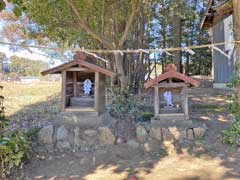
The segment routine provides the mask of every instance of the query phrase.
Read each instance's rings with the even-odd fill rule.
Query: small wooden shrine
[[[74,60],[55,67],[42,72],[41,75],[54,74],[62,74],[62,86],[61,90],[62,94],[62,111],[73,112],[71,111],[88,112],[96,112],[100,114],[104,111],[105,103],[105,80],[106,76],[112,77],[116,74],[97,64],[96,59],[92,56],[87,55],[84,53],[75,53]]]
[[[155,119],[166,120],[187,120],[189,119],[188,98],[188,93],[187,88],[194,86],[198,86],[199,82],[187,76],[176,71],[176,66],[173,64],[168,64],[165,68],[166,72],[151,80],[150,80],[144,84],[145,89],[146,88],[154,88],[154,117]]]

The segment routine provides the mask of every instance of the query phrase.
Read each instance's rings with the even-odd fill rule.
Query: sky
[[[16,48],[8,46],[9,45],[1,45],[0,43],[0,52],[4,53],[9,58],[12,56],[16,56],[26,58],[33,60],[41,60],[48,63],[52,67],[61,64],[63,61],[61,59],[57,59],[55,55],[55,59],[52,55],[52,57],[45,51],[38,49],[29,48],[29,50],[21,48],[21,50],[19,47],[17,51]],[[0,23],[0,34],[3,28],[7,23],[6,21],[1,20]],[[13,7],[14,6],[10,5],[6,7],[5,11],[10,12],[12,11]],[[155,57],[155,55],[158,55],[158,53],[156,54],[154,55],[153,52],[150,56],[150,59],[154,59]],[[2,35],[1,33],[0,35],[0,39],[6,41],[4,42],[8,42]],[[202,9],[202,3],[199,3],[199,5],[198,10]],[[157,32],[152,32],[155,33]],[[21,23],[20,21],[19,23]],[[32,45],[34,45],[33,43]]]
[[[62,62],[60,59],[52,58],[47,55],[47,53],[43,52],[43,51],[31,48],[29,48],[31,50],[29,50],[24,49],[16,51],[12,51],[9,47],[10,46],[4,45],[0,45],[0,52],[4,53],[8,59],[9,58],[12,56],[16,56],[29,59],[32,60],[40,60],[49,64],[50,67],[52,67],[56,66],[63,63]]]
[[[31,51],[25,49],[17,51],[14,51],[10,50],[9,46],[5,45],[0,45],[0,52],[5,53],[8,59],[9,58],[12,56],[17,56],[27,58],[33,60],[41,60],[45,62],[49,62],[53,59],[46,56],[49,56],[44,52],[43,51],[30,48],[30,50],[33,52],[29,52]]]
[[[4,45],[0,44],[0,52],[4,53],[8,59],[9,58],[12,56],[16,56],[33,60],[39,60],[43,61],[47,63],[51,66],[55,66],[60,64],[62,63],[61,59],[59,59],[52,57],[48,54],[42,50],[34,48],[25,49],[23,48],[19,48],[7,45]],[[1,32],[2,30],[9,22],[2,20],[0,20],[0,35],[1,39],[0,41],[9,42],[3,35]],[[5,11],[9,12],[10,11],[11,11],[13,7],[10,5],[6,7]],[[30,44],[33,45],[35,44]]]

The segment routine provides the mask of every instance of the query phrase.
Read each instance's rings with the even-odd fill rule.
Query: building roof
[[[213,0],[208,0],[208,3],[206,11],[201,21],[200,28],[203,29],[211,28],[212,27],[233,13],[232,0],[217,0],[219,1]]]
[[[176,71],[176,67],[172,64],[168,64],[166,68],[167,72],[164,73],[155,78],[150,80],[143,85],[145,86],[143,87],[148,88],[152,87],[160,82],[161,82],[168,79],[174,79],[179,81],[183,81],[185,83],[190,85],[191,86],[198,86],[200,83],[192,78],[180,73]]]
[[[116,75],[115,73],[97,65],[86,61],[87,60],[87,56],[85,55],[77,55],[76,57],[75,55],[75,60],[68,62],[63,64],[46,70],[40,73],[43,75],[52,74],[56,74],[60,73],[65,70],[72,67],[77,66],[83,67],[91,70],[97,72],[101,73],[105,75],[110,76],[112,77]]]

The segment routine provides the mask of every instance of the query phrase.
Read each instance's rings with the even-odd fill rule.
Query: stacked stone
[[[150,138],[160,141],[179,141],[185,139],[194,139],[203,137],[207,128],[204,125],[199,127],[187,128],[172,126],[168,127],[164,127],[152,126],[152,127],[148,125],[138,125],[136,128],[136,135],[137,141],[141,143],[144,142]]]
[[[114,134],[111,128],[104,126],[96,128],[95,129],[91,128],[87,129],[76,126],[70,125],[62,125],[58,127],[54,127],[53,125],[48,125],[40,130],[38,138],[40,143],[48,145],[52,145],[60,150],[85,151],[87,151],[96,149],[100,146],[111,145],[120,143],[124,143],[122,141],[118,141],[118,138]],[[153,126],[149,124],[141,124],[136,126],[136,138],[128,139],[126,142],[130,147],[135,148],[142,148],[146,151],[150,152],[149,151],[161,149],[161,145],[165,143],[171,143],[180,141],[185,139],[192,140],[203,137],[206,131],[206,126],[202,126],[190,128],[179,127],[173,126],[167,127]]]
[[[116,139],[112,131],[109,127],[100,127],[96,129],[82,129],[78,126],[74,127],[69,125],[62,125],[59,127],[55,127],[55,131],[53,125],[48,125],[50,126],[43,127],[40,131],[38,137],[38,139],[41,144],[50,145],[55,145],[56,148],[60,150],[67,150],[80,151],[78,150],[84,151],[84,150],[88,151],[88,150],[97,148],[98,145],[111,145],[115,143]]]

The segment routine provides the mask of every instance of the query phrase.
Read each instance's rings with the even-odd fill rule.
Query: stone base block
[[[173,120],[180,121],[189,119],[189,117],[187,117],[183,114],[185,113],[172,113],[168,114],[160,114],[155,117],[155,119],[162,120]]]
[[[190,120],[180,120],[182,121],[176,120],[160,120],[153,118],[151,120],[151,125],[153,126],[162,127],[166,127],[175,126],[179,127],[192,128],[194,125],[192,121]]]
[[[70,106],[77,107],[94,107],[94,98],[92,97],[72,97],[70,100]]]
[[[47,145],[51,144],[52,145],[56,148],[61,151],[89,151],[98,149],[99,146],[112,145],[116,142],[116,138],[113,132],[112,133],[112,129],[106,126],[88,128],[77,125],[69,124],[60,124],[58,125],[53,125],[44,127],[40,130],[39,135],[39,142],[42,144]]]
[[[169,141],[173,142],[178,141],[185,139],[190,139],[190,140],[194,139],[201,138],[203,137],[207,129],[206,125],[205,124],[193,123],[193,122],[189,120],[183,121],[172,121],[152,120],[151,124],[145,124],[137,125],[136,128],[136,133],[137,139],[139,143],[143,143],[147,141],[150,138],[154,139],[158,141]]]
[[[57,125],[68,124],[73,125],[77,125],[83,127],[93,127],[100,126],[102,123],[102,117],[100,116],[98,116],[97,112],[81,112],[71,113],[63,112],[56,116],[55,121],[54,123]]]

